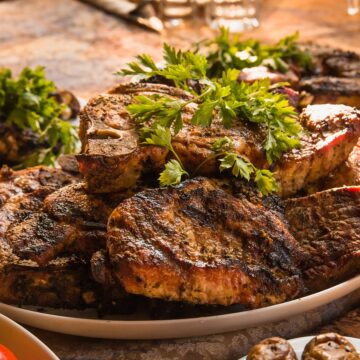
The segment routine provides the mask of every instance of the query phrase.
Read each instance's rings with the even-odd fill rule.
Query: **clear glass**
[[[259,26],[258,13],[258,0],[210,0],[206,7],[206,18],[209,26],[216,29],[222,26],[227,27],[232,32],[243,32],[241,31],[252,29]]]
[[[160,17],[166,27],[172,27],[180,25],[185,22],[183,21],[189,20],[193,17],[194,11],[194,0],[160,0]]]
[[[348,0],[348,7],[347,11],[349,15],[355,15],[359,13],[360,9],[360,0]]]

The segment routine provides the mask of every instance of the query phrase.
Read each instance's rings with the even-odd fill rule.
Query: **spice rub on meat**
[[[120,86],[108,94],[101,95],[92,99],[83,110],[81,118],[81,129],[80,134],[83,146],[81,154],[77,156],[81,171],[84,175],[88,191],[93,192],[111,192],[131,187],[142,177],[162,171],[169,154],[167,149],[156,146],[142,146],[134,123],[126,109],[136,95],[161,94],[187,99],[190,95],[179,89],[157,84],[130,84]],[[295,193],[308,183],[324,176],[347,158],[360,135],[360,112],[353,108],[341,105],[318,105],[306,108],[300,118],[305,131],[301,139],[302,147],[285,154],[273,167],[284,197]],[[172,145],[188,171],[192,172],[206,159],[213,154],[212,146],[217,138],[227,136],[233,139],[235,144],[235,152],[246,157],[258,167],[269,167],[262,145],[266,131],[256,124],[245,122],[238,122],[236,126],[227,129],[215,119],[210,129],[191,125],[187,122],[185,113],[185,126],[172,140]],[[217,160],[213,158],[198,169],[197,174],[205,176],[219,175]],[[193,110],[189,107],[187,111],[189,115]]]
[[[303,292],[302,280],[296,265],[300,260],[300,255],[296,249],[296,242],[276,213],[259,204],[254,204],[244,198],[235,197],[219,187],[213,181],[203,178],[186,181],[175,188],[147,190],[139,193],[121,203],[110,216],[108,224],[108,241],[107,245],[110,261],[114,276],[128,292],[158,298],[196,303],[229,305],[240,304],[253,308],[279,303],[293,298]]]

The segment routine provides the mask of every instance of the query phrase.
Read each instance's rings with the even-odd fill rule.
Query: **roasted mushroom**
[[[306,346],[303,353],[302,358],[304,360],[359,360],[360,356],[357,352],[354,346],[344,337],[338,334],[334,333],[328,333],[319,335],[312,339]]]
[[[284,339],[276,337],[272,337],[264,340],[259,343],[251,348],[247,356],[247,360],[296,360],[297,358],[295,353],[292,347],[288,341]]]

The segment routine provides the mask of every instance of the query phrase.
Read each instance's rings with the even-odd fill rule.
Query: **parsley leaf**
[[[220,28],[220,34],[215,39],[198,44],[198,48],[205,47],[207,51],[208,69],[207,73],[209,77],[220,77],[222,72],[230,68],[240,69],[262,65],[277,71],[284,72],[289,71],[289,63],[293,62],[305,70],[311,69],[312,63],[311,56],[307,53],[301,50],[297,43],[299,35],[297,32],[280,40],[279,42],[273,45],[269,45],[263,44],[258,41],[251,39],[240,41],[239,35],[231,36],[228,29],[224,28]]]
[[[53,95],[56,91],[55,84],[46,78],[44,70],[41,66],[34,69],[28,68],[24,68],[17,79],[13,78],[11,71],[7,69],[0,70],[0,122],[2,122],[10,129],[20,134],[25,131],[30,131],[36,140],[36,147],[32,152],[28,152],[21,158],[21,163],[17,164],[16,168],[22,168],[41,164],[51,166],[55,166],[58,155],[72,153],[78,151],[79,143],[76,127],[67,122],[59,118],[67,107],[58,103]]]
[[[161,173],[159,177],[159,181],[161,186],[169,186],[176,185],[180,183],[183,176],[189,176],[188,172],[185,171],[182,166],[177,160],[173,159],[172,159],[165,164],[165,170]]]

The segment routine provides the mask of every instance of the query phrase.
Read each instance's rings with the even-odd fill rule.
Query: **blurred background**
[[[112,74],[139,53],[149,53],[157,59],[161,57],[161,44],[165,41],[175,45],[187,48],[193,43],[210,36],[222,25],[229,26],[234,32],[240,32],[243,38],[254,37],[270,43],[299,30],[301,41],[313,41],[350,50],[360,51],[360,15],[358,10],[359,0],[331,0],[212,0],[161,0],[153,2],[128,2],[124,0],[90,0],[86,1],[68,0],[57,1],[51,0],[9,0],[0,2],[0,67],[10,67],[16,73],[25,66],[45,65],[48,76],[61,87],[74,91],[77,95],[86,98],[108,88],[119,80]]]

